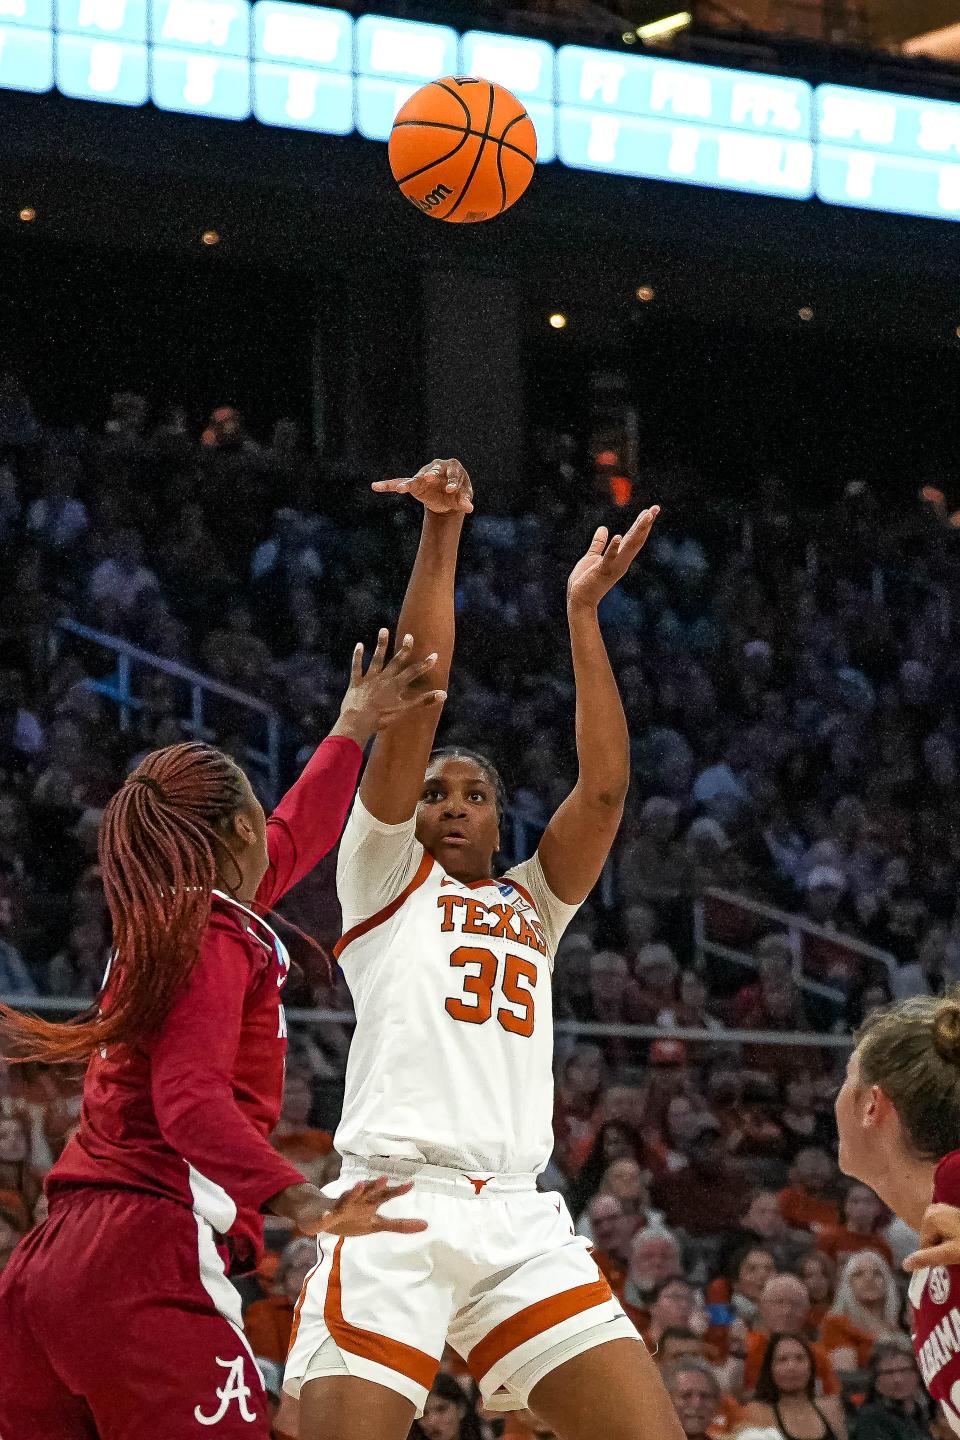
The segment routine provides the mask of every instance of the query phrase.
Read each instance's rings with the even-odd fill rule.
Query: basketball
[[[535,129],[523,105],[513,94],[493,81],[464,77],[436,79],[419,90],[399,109],[389,141],[389,159],[393,175],[403,195],[428,216],[453,223],[473,223],[493,218],[511,207],[525,193],[534,172],[537,150]]]

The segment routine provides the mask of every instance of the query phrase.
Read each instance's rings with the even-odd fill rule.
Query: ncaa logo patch
[[[949,1272],[945,1267],[939,1266],[931,1270],[928,1282],[928,1292],[933,1302],[938,1305],[945,1305],[950,1297],[951,1289],[951,1282]]]

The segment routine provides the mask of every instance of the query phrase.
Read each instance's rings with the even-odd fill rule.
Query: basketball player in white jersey
[[[573,1226],[561,1197],[535,1189],[553,1147],[551,971],[561,933],[597,881],[617,832],[630,777],[626,719],[598,624],[597,605],[639,554],[659,511],[645,510],[623,538],[600,529],[568,580],[567,601],[576,692],[577,783],[548,826],[535,855],[496,879],[491,864],[498,847],[503,786],[490,762],[463,750],[432,751],[439,707],[424,709],[377,738],[340,849],[337,878],[345,931],[336,949],[358,1014],[336,1147],[344,1158],[343,1174],[329,1194],[382,1174],[414,1186],[391,1210],[427,1221],[425,1233],[322,1242],[297,1310],[284,1388],[300,1400],[300,1440],[402,1440],[423,1407],[446,1341],[465,1359],[490,1409],[532,1409],[564,1440],[678,1440],[682,1432],[651,1360]],[[426,507],[421,542],[397,626],[406,646],[438,654],[428,683],[446,687],[453,653],[455,568],[463,517],[473,509],[471,482],[458,461],[436,461],[409,480],[378,482],[373,489],[412,496]]]

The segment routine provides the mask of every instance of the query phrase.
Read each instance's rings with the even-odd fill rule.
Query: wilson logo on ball
[[[419,199],[413,201],[420,209],[428,213],[453,193],[449,187],[443,184],[438,184],[431,192]]]

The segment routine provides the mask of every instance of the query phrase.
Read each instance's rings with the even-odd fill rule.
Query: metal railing
[[[188,714],[178,716],[184,732],[192,738],[209,741],[217,737],[208,723],[210,698],[216,697],[259,717],[263,725],[263,745],[247,743],[244,758],[263,772],[270,800],[275,803],[280,794],[280,718],[278,712],[266,702],[174,661],[168,660],[106,632],[97,630],[67,618],[60,618],[51,637],[55,658],[61,644],[61,635],[69,635],[114,654],[117,668],[108,677],[88,681],[91,688],[118,706],[120,731],[129,730],[133,717],[146,706],[134,685],[135,672],[162,673],[188,688]]]
[[[694,902],[694,944],[698,969],[702,969],[706,956],[712,955],[755,970],[758,966],[757,956],[710,938],[707,932],[707,901],[714,899],[734,910],[756,917],[781,931],[788,942],[791,950],[793,975],[798,986],[814,994],[833,1000],[844,994],[842,985],[831,985],[811,978],[804,970],[804,936],[820,941],[838,951],[844,951],[864,961],[882,965],[887,975],[892,978],[897,964],[890,954],[845,934],[827,929],[797,915],[720,888],[710,888],[702,898]]]
[[[650,1042],[667,1038],[720,1048],[740,1045],[852,1050],[854,1043],[853,1035],[808,1031],[779,1031],[728,1029],[707,1029],[620,1024],[558,1019],[553,1026],[556,1035],[580,1039],[619,1039]],[[90,1009],[94,1001],[74,997],[31,997],[15,994],[0,995],[0,1004],[16,1009],[69,1016]],[[353,1011],[342,1011],[323,1008],[290,1008],[285,1011],[289,1027],[331,1025],[352,1027],[357,1022]]]

